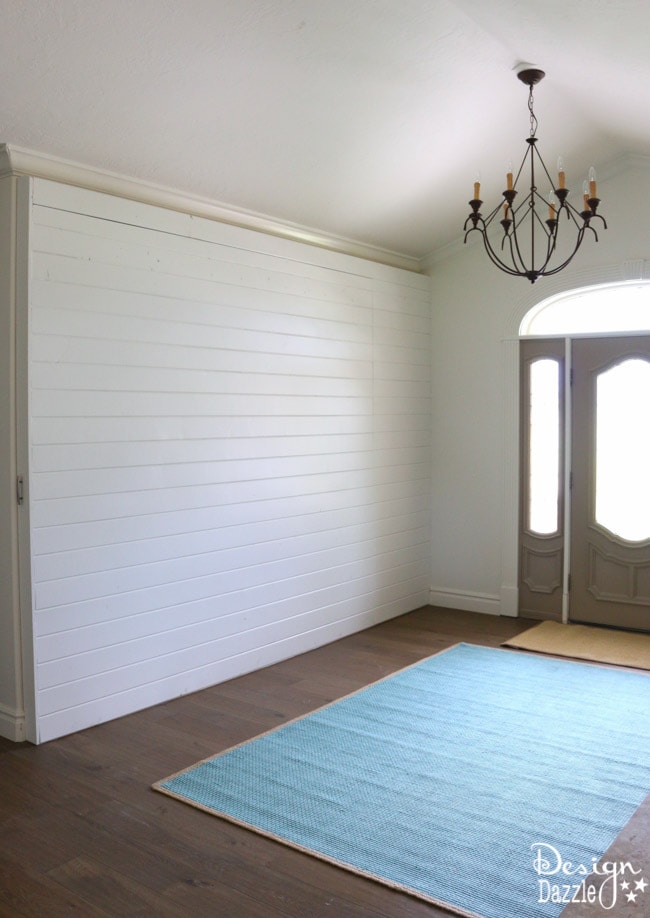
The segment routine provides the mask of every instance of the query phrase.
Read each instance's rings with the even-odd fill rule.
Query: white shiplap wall
[[[35,643],[36,741],[46,740],[241,674],[427,603],[429,585],[430,401],[430,298],[427,278],[298,243],[49,182],[33,180],[29,338],[30,519]]]

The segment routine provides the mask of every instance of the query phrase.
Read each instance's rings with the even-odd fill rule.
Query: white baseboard
[[[493,615],[501,615],[501,601],[499,597],[488,594],[438,589],[431,587],[429,601],[432,606],[436,606]]]
[[[0,736],[15,742],[23,742],[26,738],[26,733],[25,716],[23,712],[14,711],[0,704]]]
[[[501,589],[501,605],[500,614],[504,616],[513,617],[518,617],[519,613],[519,591],[517,586],[509,586],[503,585]]]

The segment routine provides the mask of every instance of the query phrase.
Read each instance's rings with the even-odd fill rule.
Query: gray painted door
[[[580,338],[573,341],[571,536],[571,570],[570,617],[573,621],[650,631],[650,336],[607,338]]]

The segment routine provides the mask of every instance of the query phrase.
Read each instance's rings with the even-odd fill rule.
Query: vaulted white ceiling
[[[515,65],[525,60],[547,71],[546,79],[534,90],[540,151],[551,169],[560,153],[566,162],[567,183],[578,195],[589,164],[601,169],[599,191],[605,207],[607,169],[623,155],[648,153],[650,141],[650,4],[643,0],[421,0],[0,0],[0,141],[179,190],[198,197],[420,258],[459,238],[476,170],[481,169],[482,197],[499,199],[508,160],[521,160],[529,130],[526,88],[515,78]]]

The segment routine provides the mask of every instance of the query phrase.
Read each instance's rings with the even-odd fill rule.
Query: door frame
[[[567,336],[556,335],[540,336],[522,336],[519,340],[519,350],[521,354],[521,342],[533,340],[542,341],[564,340],[563,430],[561,434],[561,447],[563,451],[563,467],[561,471],[560,489],[564,496],[563,505],[563,518],[561,522],[561,532],[563,543],[561,617],[562,624],[571,623],[571,593],[570,589],[571,569],[572,513],[571,485],[574,447],[573,440],[574,431],[572,415],[573,407],[573,357],[574,343],[578,340],[596,340],[635,339],[647,333],[631,332],[621,332],[592,334],[588,333],[574,334]],[[521,483],[521,473],[525,466],[522,443],[520,443],[520,466],[518,479]],[[521,548],[519,532],[517,539],[518,558]]]
[[[500,351],[501,361],[502,431],[501,580],[499,592],[499,611],[501,615],[517,618],[519,614],[518,576],[519,572],[519,505],[520,483],[520,378],[519,343],[522,338],[531,337],[521,330],[531,315],[550,301],[562,296],[610,286],[627,286],[631,283],[650,284],[650,261],[636,260],[578,270],[572,268],[561,274],[546,279],[546,295],[540,300],[537,288],[528,288],[522,296],[515,299],[509,313],[505,318]],[[650,333],[650,328],[624,334]],[[610,331],[602,335],[612,337],[618,332]]]

